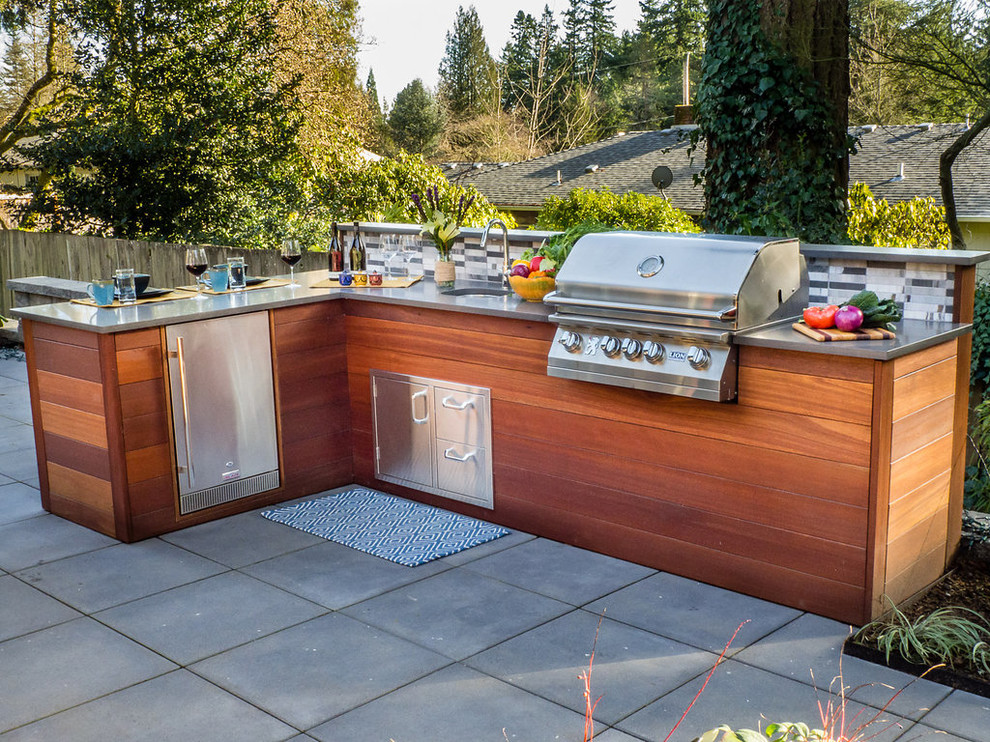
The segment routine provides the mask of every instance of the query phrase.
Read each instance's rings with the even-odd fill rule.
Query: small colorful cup
[[[383,277],[381,273],[376,270],[368,274],[368,282],[370,286],[383,286]]]
[[[340,286],[349,286],[353,283],[353,278],[352,274],[345,270],[339,274],[338,279]]]
[[[99,306],[110,306],[114,303],[115,289],[115,285],[113,280],[105,279],[97,279],[88,284],[86,291],[89,297]]]
[[[355,272],[353,275],[354,286],[366,286],[368,282],[368,278],[367,273],[363,272]]]
[[[219,293],[228,290],[229,272],[229,266],[225,264],[214,265],[204,276],[207,286],[214,292]]]

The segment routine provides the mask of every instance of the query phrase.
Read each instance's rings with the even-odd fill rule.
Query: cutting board
[[[811,328],[802,322],[796,322],[792,324],[792,328],[818,342],[841,341],[878,340],[892,339],[896,337],[895,333],[881,328],[869,328],[852,331],[842,331],[834,328],[824,329]]]

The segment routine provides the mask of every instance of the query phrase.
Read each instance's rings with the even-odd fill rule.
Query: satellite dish
[[[671,185],[673,178],[673,174],[670,168],[661,164],[655,168],[652,173],[651,179],[654,186],[661,190]]]

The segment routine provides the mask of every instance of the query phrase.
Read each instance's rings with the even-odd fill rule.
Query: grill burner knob
[[[582,338],[579,333],[571,331],[566,331],[561,334],[559,341],[563,348],[571,353],[580,351],[582,344]]]
[[[606,356],[612,358],[618,356],[622,348],[621,342],[616,337],[604,337],[601,342],[601,349]]]
[[[647,341],[643,347],[643,354],[647,361],[654,364],[662,362],[665,356],[665,348],[661,343],[654,341]]]
[[[642,354],[643,346],[642,342],[634,339],[627,339],[623,344],[623,353],[628,360],[633,361],[637,360],[640,356]]]
[[[692,346],[688,352],[687,359],[692,368],[699,370],[708,366],[710,362],[711,358],[709,351],[704,348],[696,346]]]

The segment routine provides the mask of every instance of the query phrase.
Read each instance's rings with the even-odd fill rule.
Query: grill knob
[[[566,331],[561,334],[559,341],[563,348],[571,353],[580,351],[582,344],[582,337],[579,333],[571,331]]]
[[[708,366],[711,359],[710,353],[707,349],[697,346],[692,346],[688,352],[687,359],[692,368],[699,370]]]
[[[622,344],[616,337],[604,337],[601,342],[601,348],[604,354],[609,357],[614,358],[621,352]]]
[[[627,339],[623,344],[623,353],[628,360],[635,361],[641,356],[643,350],[643,346],[642,342],[634,339]]]
[[[648,362],[655,364],[662,362],[665,356],[665,348],[661,343],[654,341],[647,341],[643,347],[643,352],[644,356]]]

